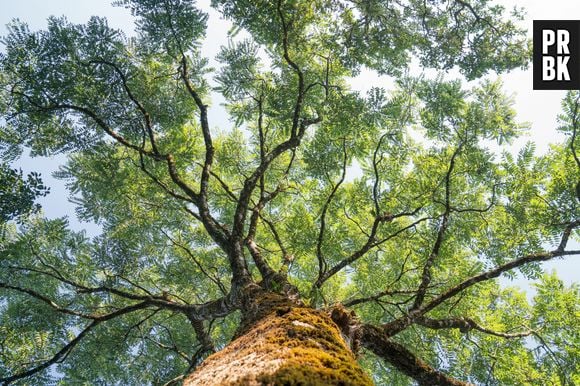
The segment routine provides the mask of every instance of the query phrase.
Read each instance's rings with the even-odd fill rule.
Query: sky
[[[553,90],[541,91],[532,89],[532,75],[531,66],[526,70],[515,70],[501,76],[506,91],[513,96],[518,117],[521,122],[528,122],[532,125],[529,135],[516,141],[513,146],[514,152],[529,140],[536,142],[538,152],[545,152],[551,143],[561,142],[564,136],[556,131],[558,124],[556,118],[560,110],[560,104],[565,92]],[[124,30],[130,36],[133,30],[133,20],[128,10],[111,6],[109,0],[0,0],[0,36],[6,33],[5,25],[15,18],[27,22],[33,31],[46,27],[46,18],[51,15],[59,16],[64,15],[73,23],[85,23],[91,15],[106,16],[110,26]],[[61,180],[56,180],[50,176],[65,160],[63,157],[39,158],[32,159],[25,157],[14,165],[26,172],[41,171],[44,182],[51,187],[51,194],[39,201],[42,205],[46,216],[50,218],[68,216],[72,227],[79,229],[86,229],[89,235],[98,233],[99,227],[93,224],[80,223],[74,213],[74,205],[68,202],[69,193]],[[580,2],[576,0],[496,0],[495,3],[504,5],[508,10],[516,6],[526,8],[527,14],[522,25],[531,34],[533,20],[559,19],[580,20]],[[226,44],[227,32],[232,25],[228,22],[220,19],[218,14],[209,8],[209,0],[202,0],[197,3],[209,12],[207,38],[201,50],[209,58],[215,57],[221,45]],[[580,259],[572,257],[565,260],[549,262],[543,266],[548,270],[556,269],[559,275],[566,283],[580,282]],[[368,71],[364,71],[353,83],[362,91],[374,86],[388,86],[390,81]],[[209,119],[213,124],[221,127],[229,125],[219,99],[213,101]],[[529,284],[520,279],[513,282],[531,291]]]

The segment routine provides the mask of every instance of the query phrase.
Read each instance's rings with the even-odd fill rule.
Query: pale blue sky
[[[125,8],[113,8],[108,0],[0,0],[0,36],[5,34],[5,24],[15,17],[27,22],[32,30],[40,29],[46,27],[46,18],[51,15],[66,15],[69,20],[76,23],[86,22],[91,15],[108,17],[110,26],[122,29],[131,35],[133,26],[130,14]],[[519,70],[502,76],[507,91],[514,94],[519,120],[530,122],[532,126],[529,137],[521,139],[514,144],[515,150],[528,140],[537,142],[539,152],[548,149],[548,144],[560,141],[562,137],[556,130],[556,117],[560,110],[560,102],[564,94],[564,91],[533,91],[531,68],[525,71]],[[80,224],[75,218],[73,206],[67,201],[68,193],[61,182],[51,178],[50,174],[64,161],[63,157],[48,159],[24,159],[15,164],[26,172],[34,170],[41,172],[46,183],[50,185],[52,190],[49,196],[41,200],[46,215],[51,218],[59,216],[68,215],[74,227],[87,228],[93,235],[98,228],[89,224]],[[528,13],[523,25],[531,32],[533,19],[573,19],[580,20],[580,2],[576,0],[501,0],[496,2],[511,8],[515,5],[526,7]],[[228,22],[219,19],[215,12],[210,12],[208,38],[203,47],[204,54],[209,57],[214,57],[220,46],[226,42],[226,34],[230,26]],[[564,261],[557,261],[544,264],[547,269],[555,268],[566,282],[580,282],[580,257],[571,257]],[[369,72],[364,72],[355,82],[361,90],[378,85],[388,85],[389,81]],[[216,126],[223,127],[228,124],[223,109],[216,107],[220,101],[216,100],[209,119]],[[210,0],[204,0],[197,2],[207,9]]]

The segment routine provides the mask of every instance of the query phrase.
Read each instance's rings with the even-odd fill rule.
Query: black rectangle
[[[533,90],[580,90],[580,20],[534,20],[533,25]]]

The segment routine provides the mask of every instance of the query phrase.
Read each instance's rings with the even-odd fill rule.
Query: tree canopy
[[[50,17],[46,31],[32,31],[21,21],[11,23],[0,59],[0,151],[5,163],[0,170],[2,237],[0,241],[0,381],[4,384],[172,384],[194,369],[211,353],[223,349],[248,320],[247,288],[257,287],[315,309],[329,310],[338,305],[356,313],[353,352],[377,385],[440,384],[532,385],[543,384],[572,385],[580,382],[579,290],[542,271],[541,262],[580,254],[570,246],[580,236],[578,133],[580,92],[570,92],[562,104],[561,129],[567,140],[538,156],[532,142],[514,156],[505,146],[525,131],[499,81],[480,77],[527,65],[531,47],[516,22],[521,16],[487,0],[387,1],[370,0],[260,1],[212,0],[212,6],[236,26],[217,58],[221,66],[212,69],[200,49],[209,18],[190,0],[119,0],[114,4],[131,9],[137,36],[128,37],[98,16],[79,26],[62,17]],[[68,183],[80,218],[102,224],[102,234],[92,238],[61,219],[50,220],[32,212],[34,197],[47,191],[35,174],[26,181],[6,164],[25,149],[35,155],[67,154],[67,162],[56,175]],[[366,95],[351,89],[350,81],[363,67],[394,77],[393,89],[374,87]],[[521,289],[501,287],[496,278],[517,273],[540,281],[531,301]],[[214,95],[222,95],[233,128],[216,127],[207,116]],[[409,75],[410,61],[442,71],[436,78]],[[457,68],[465,79],[451,79],[446,71]]]

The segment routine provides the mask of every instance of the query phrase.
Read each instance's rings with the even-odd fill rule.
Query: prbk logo
[[[535,20],[533,26],[533,89],[538,90],[571,90],[580,89],[580,20]]]

